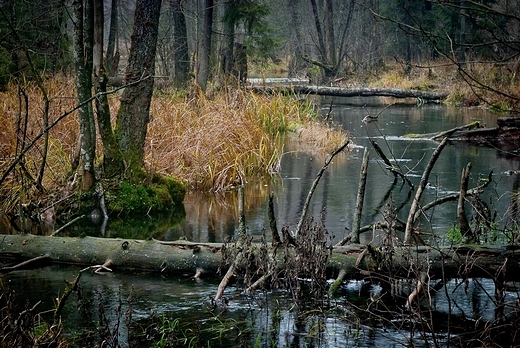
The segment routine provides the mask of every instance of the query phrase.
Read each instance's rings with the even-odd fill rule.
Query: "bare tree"
[[[189,79],[190,63],[188,48],[188,43],[186,23],[185,15],[183,9],[183,0],[170,0],[170,15],[173,26],[173,45],[175,65],[174,66],[174,82],[177,87],[185,87]]]
[[[83,0],[76,0],[73,2],[74,42],[74,55],[76,67],[76,77],[77,97],[80,104],[92,97],[92,90],[93,48],[93,30],[94,14],[93,1]],[[88,190],[93,187],[95,180],[94,169],[96,137],[95,125],[92,104],[88,103],[79,108],[80,130],[80,147],[81,163],[83,172],[82,177],[83,190]]]
[[[116,122],[116,136],[118,140],[121,152],[127,168],[131,171],[141,172],[144,162],[144,147],[149,119],[149,112],[154,83],[155,61],[161,0],[138,0],[136,6],[133,33],[131,39],[131,46],[129,59],[125,74],[125,81],[128,85],[125,89],[121,98],[121,103]]]
[[[199,0],[202,6],[202,11],[203,13],[201,27],[197,34],[198,34],[198,39],[196,59],[195,63],[196,67],[195,70],[196,82],[202,91],[206,91],[207,83],[209,77],[210,69],[211,42],[213,22],[213,14],[214,0]]]

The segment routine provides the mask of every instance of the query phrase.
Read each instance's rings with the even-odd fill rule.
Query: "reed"
[[[518,111],[520,107],[520,64],[515,61],[502,64],[472,60],[460,67],[449,60],[438,60],[430,62],[418,62],[413,64],[411,70],[405,74],[404,66],[395,63],[386,65],[375,74],[366,78],[370,86],[379,87],[447,91],[449,95],[445,103],[460,106],[476,106],[487,107],[499,111]],[[352,84],[356,84],[356,81],[347,81]]]
[[[192,190],[206,190],[217,192],[237,184],[243,183],[254,176],[276,172],[283,152],[283,139],[286,132],[296,129],[297,124],[300,128],[316,124],[316,114],[311,103],[282,95],[268,96],[236,90],[231,93],[219,93],[210,98],[200,97],[180,101],[173,98],[154,98],[152,105],[152,121],[149,126],[148,146],[146,160],[149,167],[154,171],[180,178],[186,181]],[[331,127],[323,127],[322,132],[329,132]],[[334,130],[339,134],[346,138],[345,132]]]
[[[217,192],[236,184],[245,182],[256,176],[276,172],[283,152],[285,134],[312,127],[309,133],[318,138],[331,133],[331,127],[318,123],[314,107],[310,101],[282,95],[265,96],[234,89],[223,92],[216,92],[210,98],[202,95],[187,96],[174,91],[164,91],[155,94],[152,100],[151,115],[145,151],[146,165],[151,172],[165,174],[181,179],[193,190]],[[0,121],[0,173],[4,170],[21,149],[23,138],[27,143],[42,130],[42,113],[44,102],[40,91],[30,81],[11,85],[1,100]],[[73,114],[58,123],[50,132],[50,144],[43,184],[46,191],[51,191],[64,184],[72,169],[71,162],[78,143],[79,127],[77,115]],[[73,79],[62,74],[45,80],[45,87],[51,100],[49,118],[51,122],[76,105],[75,89]],[[24,162],[29,173],[35,173],[41,161],[41,142],[24,156]],[[27,193],[33,189],[17,174],[9,181],[11,185],[3,185],[0,194],[5,197],[10,195],[9,191],[16,188]],[[118,94],[109,97],[111,111],[114,116],[119,106]],[[345,131],[335,130],[343,140],[346,136]],[[324,151],[336,146],[333,141],[324,147]],[[98,140],[97,153],[101,154],[102,144]],[[23,130],[26,121],[28,129]]]

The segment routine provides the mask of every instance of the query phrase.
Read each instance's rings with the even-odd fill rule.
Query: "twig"
[[[423,206],[420,210],[415,213],[414,220],[418,218],[421,213],[433,208],[438,205],[442,204],[449,201],[457,200],[460,194],[459,192],[443,196]],[[473,196],[478,195],[480,191],[487,187],[491,182],[492,176],[492,172],[490,172],[488,177],[483,184],[471,189],[467,190],[466,196]]]
[[[479,121],[475,121],[465,125],[461,126],[450,129],[436,134],[431,137],[432,140],[437,140],[444,137],[448,137],[449,138],[455,132],[467,129],[470,130],[476,128],[482,128],[482,127]]]
[[[339,147],[329,155],[324,164],[322,168],[321,168],[312,184],[311,189],[310,189],[303,207],[302,213],[295,232],[293,237],[296,238],[301,231],[303,224],[305,220],[309,204],[313,194],[324,172],[334,157],[335,156],[346,148],[350,141],[346,141],[344,144]]]
[[[0,273],[8,273],[17,270],[25,268],[28,266],[32,266],[32,264],[43,261],[47,261],[51,260],[51,259],[50,255],[46,254],[25,261],[13,266],[9,266],[0,268]]]
[[[235,260],[234,261],[230,266],[228,270],[220,282],[215,295],[214,300],[215,303],[219,303],[223,295],[225,289],[230,280],[234,273],[235,269],[242,258],[242,252],[239,252],[236,256]]]
[[[426,272],[421,272],[420,277],[418,280],[415,288],[409,296],[408,295],[407,301],[405,305],[406,310],[411,311],[412,309],[412,303],[418,295],[422,290],[423,289],[426,282]]]
[[[461,178],[459,196],[457,207],[457,221],[459,229],[461,233],[464,237],[471,235],[472,242],[477,241],[471,230],[466,213],[465,207],[465,203],[467,194],[469,177],[471,169],[471,163],[468,163],[466,167],[462,170]]]
[[[112,262],[109,258],[104,264],[100,265],[95,265],[87,267],[79,271],[82,273],[90,269],[94,269],[93,273],[98,274],[102,274],[103,270],[104,271],[112,272],[112,269],[109,268]]]
[[[85,217],[85,215],[81,215],[70,221],[61,227],[54,231],[51,235],[51,236],[55,236],[64,229],[73,224],[79,220]]]
[[[360,173],[360,184],[359,182],[357,197],[354,221],[352,229],[352,234],[351,243],[359,243],[359,231],[361,223],[361,219],[363,207],[366,185],[367,173],[369,157],[369,153],[367,148],[365,147],[363,156],[363,160]]]
[[[36,144],[38,140],[63,119],[77,110],[84,106],[88,104],[93,100],[101,95],[107,95],[115,93],[118,90],[138,83],[148,78],[149,76],[143,78],[139,80],[125,85],[110,91],[97,93],[91,97],[75,106],[74,108],[66,112],[61,115],[54,121],[45,128],[29,143],[23,148],[19,154],[11,163],[6,169],[3,174],[0,178],[0,186],[2,184],[10,173],[15,167],[22,159],[25,154]]]
[[[339,287],[343,281],[347,274],[347,273],[346,269],[341,269],[336,279],[331,285],[329,288],[329,296],[330,296],[334,295],[337,291]]]
[[[277,245],[281,243],[281,239],[277,228],[277,224],[274,211],[274,194],[272,191],[269,196],[268,207],[268,217],[271,231],[272,235],[272,244],[276,244]]]
[[[371,143],[376,151],[377,154],[381,157],[383,161],[386,165],[386,168],[393,173],[395,177],[399,176],[408,184],[412,191],[414,190],[414,186],[406,175],[402,173],[399,169],[394,166],[386,156],[382,150],[379,146],[374,140],[370,140]]]
[[[58,305],[54,313],[54,322],[56,323],[58,322],[67,299],[74,290],[76,289],[82,273],[80,272],[73,282],[67,282],[67,285],[63,294],[59,300],[58,301]]]
[[[261,285],[271,276],[273,272],[269,272],[263,275],[247,288],[245,289],[243,293],[246,294],[256,289]]]
[[[245,210],[244,207],[244,187],[242,183],[238,188],[238,215],[239,223],[238,227],[239,231],[239,234],[244,235],[246,234]]]

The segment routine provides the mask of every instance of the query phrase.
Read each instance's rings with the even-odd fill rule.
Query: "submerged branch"
[[[345,149],[351,141],[347,141],[339,147],[329,155],[325,162],[323,166],[318,173],[314,181],[313,182],[303,206],[302,212],[295,232],[293,237],[296,238],[299,233],[300,233],[307,214],[308,207],[313,194],[324,172],[334,157]]]
[[[424,171],[415,196],[412,202],[408,217],[406,224],[404,240],[405,243],[410,243],[411,239],[411,235],[413,227],[415,220],[415,214],[419,207],[421,197],[424,189],[428,181],[429,176],[434,165],[439,156],[447,142],[447,137],[442,140],[434,152]]]

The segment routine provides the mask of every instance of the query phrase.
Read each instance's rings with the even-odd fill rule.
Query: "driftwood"
[[[451,141],[459,141],[476,143],[481,144],[487,144],[498,145],[510,143],[518,143],[520,140],[520,117],[503,117],[497,119],[497,127],[485,127],[478,121],[472,122],[468,124],[437,133],[417,134],[407,134],[403,137],[412,138],[427,138],[433,140],[438,141],[446,137]]]
[[[377,96],[381,96],[399,98],[415,98],[428,101],[443,101],[448,95],[448,93],[416,90],[410,89],[384,88],[352,88],[332,87],[322,86],[300,85],[287,85],[265,86],[254,85],[247,87],[254,91],[270,93],[283,92],[289,92],[305,94],[313,94],[330,96],[349,97],[356,97],[361,96],[366,97]]]
[[[457,207],[457,221],[459,229],[462,235],[466,237],[471,237],[471,241],[474,242],[477,240],[473,236],[469,222],[466,214],[465,203],[467,194],[469,177],[471,169],[471,163],[468,163],[466,167],[462,170],[458,202]]]
[[[334,157],[345,149],[351,141],[346,141],[343,145],[339,146],[336,150],[329,154],[324,164],[318,173],[315,179],[312,184],[303,206],[302,212],[295,232],[293,236],[295,238],[301,231],[304,222],[306,218],[308,207],[313,194],[324,172]]]
[[[82,265],[103,265],[109,259],[112,271],[140,269],[145,271],[178,274],[192,276],[203,271],[204,276],[216,276],[221,266],[231,266],[223,263],[221,253],[222,243],[195,243],[183,240],[168,242],[153,240],[131,240],[88,237],[81,238],[71,237],[56,237],[29,235],[1,235],[0,240],[0,258],[30,259],[42,255],[48,255],[51,262]],[[493,278],[503,267],[506,280],[520,280],[520,245],[487,247],[478,245],[472,246],[446,247],[438,249],[421,246],[403,246],[394,248],[390,256],[374,248],[356,244],[342,247],[332,247],[327,266],[327,272],[332,277],[336,277],[342,269],[347,279],[360,279],[368,277],[378,277],[383,274],[395,277],[412,277],[427,271],[430,279],[478,277]],[[272,255],[283,267],[282,252],[275,253],[276,248],[269,248]],[[251,245],[259,249],[260,245]]]

